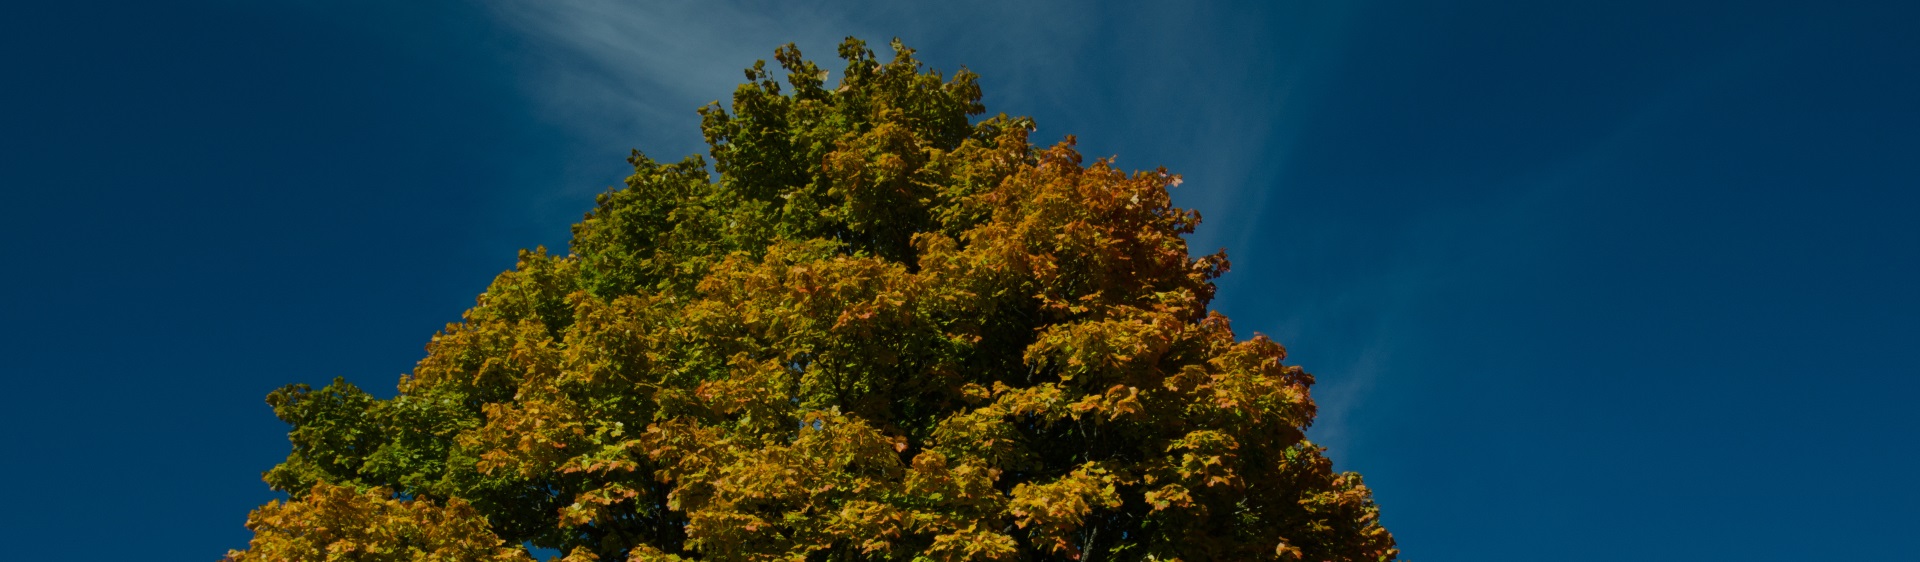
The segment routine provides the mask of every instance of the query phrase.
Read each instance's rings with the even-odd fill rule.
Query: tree
[[[634,173],[574,227],[570,255],[524,252],[457,322],[432,338],[426,358],[382,401],[339,379],[322,389],[290,385],[267,397],[277,416],[291,425],[292,453],[264,478],[292,499],[253,512],[251,550],[230,553],[233,560],[528,559],[520,543],[562,550],[568,560],[1391,560],[1398,554],[1359,475],[1337,472],[1303,432],[1314,416],[1310,374],[1282,363],[1284,348],[1261,335],[1242,340],[1208,303],[1229,263],[1223,253],[1191,258],[1185,239],[1200,217],[1171,205],[1167,189],[1181,181],[1165,169],[1127,174],[1101,159],[1086,165],[1069,138],[1048,148],[1031,145],[1032,120],[1001,115],[973,122],[984,110],[975,74],[927,72],[897,40],[889,62],[851,38],[838,49],[847,66],[836,87],[791,45],[775,51],[785,84],[756,62],[727,111],[714,103],[698,111],[714,166],[698,155],[667,164],[633,153]]]

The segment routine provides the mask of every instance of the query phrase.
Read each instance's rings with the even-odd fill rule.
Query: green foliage
[[[973,122],[983,110],[974,74],[926,72],[898,42],[888,62],[850,38],[839,51],[847,66],[831,91],[822,70],[789,46],[776,51],[785,87],[757,62],[727,110],[713,104],[699,111],[718,181],[700,156],[667,165],[634,153],[634,174],[574,227],[572,255],[525,252],[457,323],[438,333],[393,400],[377,400],[339,379],[321,390],[292,385],[268,397],[278,416],[292,426],[293,452],[265,480],[294,499],[254,512],[254,544],[235,559],[319,560],[340,552],[412,553],[394,559],[431,559],[444,542],[475,558],[521,541],[570,553],[567,560],[890,560],[1241,559],[1390,560],[1398,555],[1359,476],[1338,473],[1302,432],[1314,418],[1310,374],[1282,364],[1284,349],[1261,335],[1242,341],[1208,302],[1227,263],[1223,254],[1191,258],[1185,240],[1200,218],[1170,205],[1167,189],[1179,179],[1163,170],[1126,174],[1101,161],[1085,164],[1068,141],[1046,148],[1030,145],[1031,120],[999,116]]]

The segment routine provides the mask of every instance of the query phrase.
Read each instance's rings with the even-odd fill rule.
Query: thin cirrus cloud
[[[534,48],[525,53],[526,83],[551,118],[594,144],[648,143],[691,152],[700,142],[692,110],[710,100],[723,99],[742,78],[740,69],[755,60],[768,58],[773,46],[810,37],[782,36],[782,29],[827,31],[844,25],[808,14],[751,10],[724,2],[651,2],[640,8],[617,2],[587,0],[564,2],[495,2],[488,7],[500,23],[527,38]]]
[[[666,160],[704,151],[691,110],[710,101],[724,101],[742,79],[741,68],[770,57],[775,47],[793,41],[812,59],[832,61],[834,48],[844,36],[860,36],[885,57],[889,38],[901,37],[929,66],[949,74],[963,66],[982,74],[989,111],[1038,117],[1037,142],[1055,142],[1067,134],[1077,134],[1088,157],[1119,155],[1122,168],[1149,169],[1163,164],[1187,179],[1175,197],[1210,218],[1193,243],[1197,252],[1230,246],[1243,253],[1253,249],[1258,221],[1279,187],[1260,183],[1285,164],[1292,140],[1289,125],[1312,104],[1311,73],[1337,56],[1338,34],[1352,11],[1247,14],[1223,9],[1069,3],[995,2],[958,6],[946,3],[660,2],[638,5],[602,0],[553,2],[493,2],[489,13],[533,47],[523,52],[524,82],[550,119],[573,132],[598,159],[614,160],[630,146]],[[576,177],[555,184],[604,186],[608,178]]]

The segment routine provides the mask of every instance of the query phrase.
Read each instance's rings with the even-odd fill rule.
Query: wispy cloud
[[[1093,26],[1068,24],[1071,15],[1090,7],[1060,3],[990,2],[963,6],[946,3],[850,2],[667,1],[631,3],[608,0],[565,0],[549,2],[502,0],[488,4],[496,19],[528,40],[526,81],[555,121],[592,140],[618,143],[659,142],[678,148],[697,148],[698,132],[691,127],[691,110],[709,101],[725,101],[742,78],[741,70],[756,60],[770,59],[774,48],[792,41],[813,59],[833,59],[833,48],[848,35],[862,37],[886,57],[885,42],[894,37],[904,38],[931,65],[949,73],[966,64],[989,75],[989,98],[1069,106],[1084,100],[1076,93],[1088,85],[1072,80],[1098,40]]]
[[[527,86],[545,103],[549,116],[590,143],[614,146],[661,145],[682,154],[699,148],[699,137],[692,110],[709,101],[724,100],[742,79],[741,70],[757,59],[768,59],[776,46],[792,41],[830,45],[832,36],[849,26],[837,17],[805,9],[802,3],[774,3],[758,6],[727,2],[667,1],[636,4],[606,0],[567,0],[550,2],[497,1],[488,5],[497,19],[526,38],[532,48],[525,52]]]
[[[702,149],[691,110],[709,101],[725,101],[742,78],[740,70],[784,43],[795,42],[814,59],[831,59],[833,47],[846,35],[864,37],[885,55],[885,40],[901,36],[933,67],[950,73],[964,64],[982,74],[989,110],[1041,117],[1040,141],[1078,133],[1091,155],[1122,154],[1122,166],[1147,168],[1166,163],[1189,179],[1177,198],[1213,218],[1196,239],[1196,249],[1246,245],[1276,187],[1261,181],[1286,160],[1289,124],[1304,112],[1302,79],[1338,52],[1327,36],[1337,35],[1346,13],[1338,10],[1312,15],[1285,13],[1257,18],[1220,8],[1075,2],[869,2],[667,1],[636,3],[602,0],[498,1],[487,5],[496,19],[525,39],[525,80],[551,120],[569,129],[586,144],[617,152],[635,146],[658,157],[673,158]]]

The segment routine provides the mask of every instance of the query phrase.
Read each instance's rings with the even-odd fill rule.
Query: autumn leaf
[[[531,560],[521,543],[568,553],[563,561],[974,560],[1150,559],[1167,560],[1393,560],[1399,553],[1359,475],[1338,473],[1303,433],[1315,415],[1310,373],[1285,363],[1285,348],[1262,335],[1241,336],[1210,303],[1229,264],[1224,252],[1196,256],[1186,242],[1200,216],[1172,205],[1167,189],[1182,181],[1164,169],[1128,172],[1107,159],[1083,160],[1072,139],[1035,144],[1033,119],[986,114],[976,74],[928,70],[897,40],[888,59],[853,38],[840,45],[839,83],[789,44],[774,53],[785,80],[757,62],[730,101],[697,111],[708,154],[665,163],[633,152],[633,173],[573,226],[568,252],[525,251],[455,323],[429,338],[426,355],[386,399],[339,380],[320,389],[293,384],[268,396],[276,416],[290,425],[291,453],[264,478],[291,501],[267,503],[248,519],[254,542],[233,560]]]

